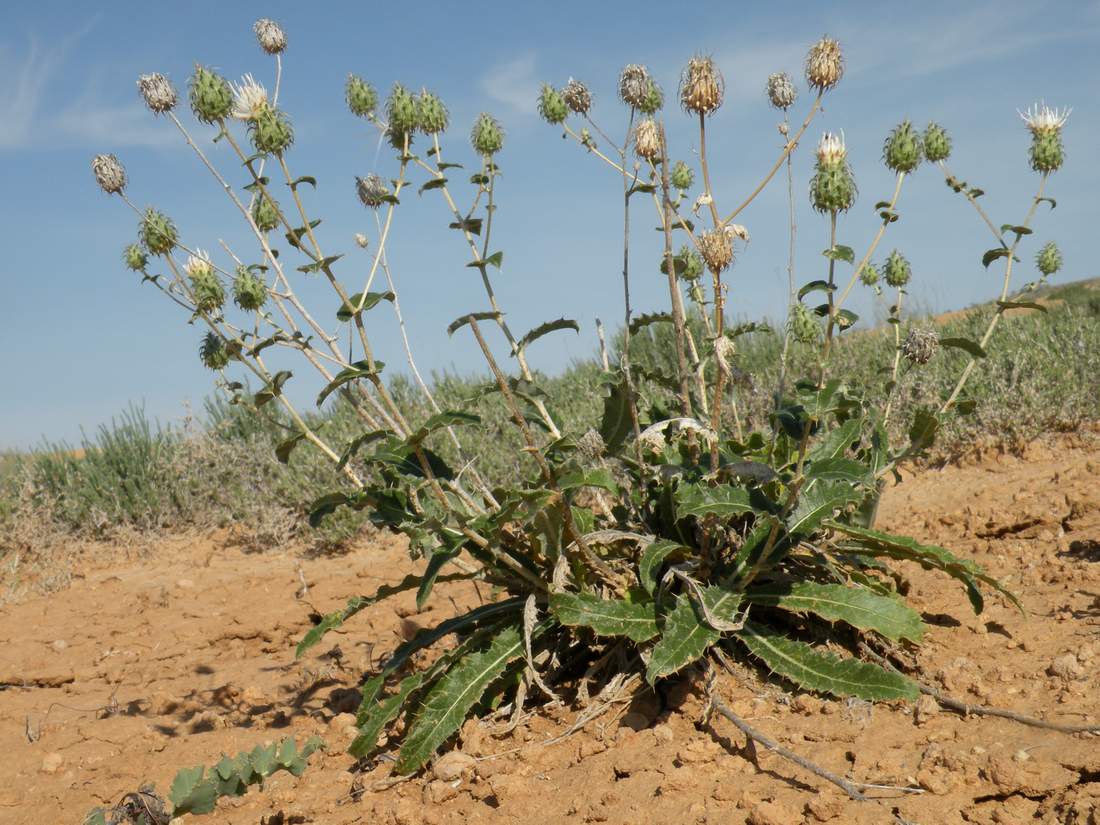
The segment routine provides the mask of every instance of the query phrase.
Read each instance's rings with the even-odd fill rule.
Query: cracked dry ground
[[[417,615],[411,594],[369,609],[298,664],[291,648],[310,625],[310,610],[332,611],[347,597],[402,578],[410,567],[398,540],[373,541],[342,558],[301,559],[289,554],[245,554],[210,541],[162,541],[140,559],[85,564],[82,577],[63,592],[6,606],[0,613],[0,752],[0,823],[78,823],[91,805],[112,803],[147,780],[165,792],[176,770],[278,738],[322,734],[330,745],[300,780],[279,773],[261,790],[221,803],[211,820],[224,823],[633,823],[920,823],[1100,823],[1100,736],[1058,734],[999,719],[964,718],[923,703],[875,706],[794,695],[749,669],[720,683],[723,696],[738,713],[791,748],[856,780],[921,785],[922,796],[858,803],[761,748],[752,762],[740,735],[722,719],[714,722],[719,739],[695,726],[702,712],[701,685],[691,679],[618,705],[558,745],[539,745],[575,722],[580,707],[546,709],[505,734],[505,724],[466,724],[458,752],[426,775],[379,791],[370,788],[388,775],[389,762],[357,777],[342,749],[351,741],[356,679],[404,636],[479,598],[470,586],[442,589],[432,611]],[[957,582],[905,565],[912,600],[931,626],[918,660],[929,681],[954,696],[1070,723],[1097,722],[1100,714],[1100,446],[1078,439],[1031,447],[1023,458],[989,456],[946,469],[923,471],[888,491],[879,518],[883,527],[948,547],[983,564],[1024,598],[1027,618],[991,596],[984,614],[974,617]],[[299,563],[310,590],[300,599]]]

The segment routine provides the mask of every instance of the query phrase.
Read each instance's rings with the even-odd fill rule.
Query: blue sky
[[[134,215],[96,188],[87,164],[98,151],[118,153],[130,175],[128,193],[138,205],[154,204],[175,218],[188,245],[217,250],[220,238],[257,261],[237,214],[172,128],[143,109],[134,86],[138,73],[163,71],[183,90],[195,60],[234,78],[251,71],[271,88],[274,64],[256,47],[250,25],[259,16],[276,18],[290,34],[281,98],[298,134],[288,159],[294,174],[316,176],[319,189],[305,194],[327,254],[346,252],[337,272],[355,292],[370,258],[351,242],[357,230],[374,236],[373,218],[355,199],[353,177],[373,171],[392,176],[396,162],[343,106],[343,79],[353,70],[384,90],[394,81],[435,90],[450,107],[453,125],[443,146],[447,160],[474,161],[465,136],[478,111],[492,111],[507,128],[493,247],[505,252],[505,267],[496,277],[500,300],[517,333],[563,314],[581,322],[582,334],[560,333],[531,346],[532,365],[551,372],[595,351],[594,318],[613,326],[621,314],[621,186],[612,172],[537,118],[534,102],[540,82],[582,78],[594,90],[596,120],[615,137],[624,133],[626,113],[613,92],[620,67],[644,62],[671,96],[682,64],[695,52],[711,53],[726,76],[727,98],[708,131],[714,188],[725,212],[750,191],[778,153],[777,118],[761,91],[768,73],[784,69],[799,78],[806,47],[825,32],[842,40],[849,70],[808,133],[795,162],[799,283],[821,276],[828,226],[809,210],[806,193],[814,146],[823,130],[844,130],[861,195],[840,226],[840,241],[861,251],[877,228],[872,205],[891,194],[893,178],[878,159],[887,130],[903,118],[941,122],[954,137],[953,171],[987,192],[984,202],[996,223],[1018,223],[1038,180],[1025,159],[1030,138],[1016,112],[1039,100],[1075,109],[1065,129],[1067,165],[1049,185],[1058,210],[1039,216],[1036,240],[1057,239],[1066,258],[1063,280],[1097,276],[1093,235],[1097,223],[1100,2],[929,2],[903,8],[891,3],[699,3],[674,15],[651,3],[317,3],[20,3],[8,10],[0,38],[0,232],[5,253],[0,258],[0,448],[30,446],[44,437],[75,439],[135,401],[163,421],[176,421],[213,388],[195,353],[200,333],[163,297],[123,268],[119,253],[136,235]],[[480,372],[482,363],[468,334],[448,339],[444,327],[458,315],[486,307],[477,277],[438,192],[404,196],[387,248],[421,369]],[[954,307],[991,297],[1000,279],[979,264],[992,239],[962,200],[948,191],[938,170],[925,166],[907,185],[879,257],[897,245],[913,261],[915,302],[931,310]],[[778,317],[786,291],[786,194],[780,177],[739,219],[753,235],[729,276],[731,313],[744,318]],[[638,202],[635,225],[633,293],[636,312],[666,308],[652,208]],[[396,373],[404,363],[392,317],[383,305],[369,316],[378,356]],[[673,156],[693,161],[698,141],[690,120],[673,106],[667,112]],[[183,111],[224,172],[244,184],[239,166]],[[326,318],[336,309],[334,296],[302,278],[302,294]],[[304,368],[294,377],[294,398],[308,399],[319,387]],[[883,313],[868,293],[851,304],[867,320]],[[794,115],[801,119],[810,98],[803,87]],[[1024,278],[1030,272],[1034,246],[1025,249]]]

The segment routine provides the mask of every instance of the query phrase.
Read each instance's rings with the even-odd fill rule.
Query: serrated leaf
[[[631,320],[628,328],[631,335],[637,334],[641,329],[656,323],[672,322],[673,319],[671,314],[666,312],[654,312],[652,313],[644,313],[634,316]]]
[[[317,398],[316,404],[319,408],[331,393],[348,383],[363,378],[369,378],[380,373],[385,365],[384,362],[376,360],[372,363],[366,360],[361,360],[342,370],[334,376],[333,380],[322,389]]]
[[[498,633],[484,650],[469,654],[453,666],[426,694],[403,742],[395,768],[398,774],[408,774],[417,770],[432,756],[439,746],[461,726],[467,714],[491,683],[501,675],[508,664],[523,655],[524,647],[522,634],[517,626],[508,626]]]
[[[843,481],[820,482],[812,486],[806,485],[793,512],[788,518],[787,531],[791,536],[803,536],[808,535],[817,529],[825,519],[831,518],[836,512],[860,501],[865,493],[861,489]]]
[[[985,268],[989,267],[991,263],[1000,258],[1010,256],[1010,251],[1005,247],[998,247],[986,251],[983,255],[982,259],[982,263]]]
[[[831,457],[808,463],[805,474],[808,479],[814,479],[844,481],[855,484],[869,484],[872,480],[871,469],[859,462],[852,459],[841,457]]]
[[[825,257],[831,260],[838,260],[854,264],[855,256],[854,250],[850,247],[843,245],[836,245],[822,252]]]
[[[988,355],[978,342],[966,338],[958,337],[949,337],[947,338],[942,338],[938,341],[942,346],[952,348],[959,349],[965,351],[976,358],[984,358]]]
[[[454,334],[457,330],[471,323],[471,321],[500,320],[501,314],[497,312],[480,312],[467,314],[458,318],[449,325],[447,329],[449,336]]]
[[[1044,313],[1048,313],[1048,308],[1041,304],[1033,302],[1017,301],[997,301],[997,306],[1004,310],[1015,309],[1030,309],[1040,311]]]
[[[359,724],[359,732],[347,750],[354,758],[363,758],[369,755],[376,746],[381,733],[399,714],[408,697],[424,683],[424,671],[418,671],[402,680],[394,693],[375,703],[367,709],[361,709],[361,714],[364,718]],[[380,681],[375,692],[381,688],[381,677],[374,677]]]
[[[607,490],[613,493],[617,493],[619,488],[611,471],[605,468],[598,467],[588,470],[579,470],[564,474],[558,478],[558,485],[563,491],[567,491],[584,487],[595,487]]]
[[[557,593],[550,596],[549,610],[561,624],[568,626],[581,626],[593,630],[597,636],[610,637],[626,637],[637,643],[646,641],[659,634],[654,604],[650,602],[636,603],[620,599],[605,599],[592,594]]]
[[[306,433],[300,432],[277,445],[275,449],[275,454],[279,463],[288,464],[291,453],[298,444],[307,437]]]
[[[346,322],[352,320],[358,314],[369,310],[383,300],[393,302],[396,297],[392,291],[380,292],[357,293],[349,297],[348,301],[337,311],[337,319],[341,322]]]
[[[657,679],[674,673],[697,660],[721,637],[721,633],[708,625],[688,594],[680,594],[673,608],[665,617],[660,639],[652,650],[647,668],[646,679],[652,686]],[[715,585],[702,589],[702,596],[711,615],[725,622],[735,622],[742,595]]]
[[[712,515],[725,518],[753,511],[748,490],[730,485],[722,485],[711,487],[694,484],[679,487],[675,493],[677,518],[684,518],[689,516],[702,517]]]
[[[752,604],[778,608],[795,613],[811,612],[828,621],[841,621],[855,628],[874,631],[893,641],[905,639],[918,643],[926,630],[919,614],[896,598],[878,595],[866,589],[840,584],[824,584],[811,581],[798,581],[790,583],[772,584],[754,587],[745,594],[745,600]]]
[[[653,594],[656,590],[658,583],[658,573],[665,560],[671,555],[679,552],[690,551],[687,547],[677,542],[661,539],[650,544],[644,549],[639,560],[639,579],[642,586],[648,593]]]
[[[444,177],[438,177],[428,181],[419,188],[418,193],[422,195],[426,191],[442,188],[446,187],[448,180]]]
[[[542,337],[552,332],[562,330],[571,329],[579,334],[580,330],[580,326],[575,320],[562,318],[556,320],[544,323],[525,334],[516,344],[516,350],[524,350],[528,345]]]
[[[418,611],[422,611],[443,567],[460,554],[464,536],[459,536],[457,546],[443,547],[434,551],[430,557],[420,583],[417,590],[416,605]]]
[[[826,525],[856,540],[856,546],[848,550],[916,562],[926,569],[939,569],[963,583],[976,613],[981,613],[984,603],[976,584],[980,581],[1000,592],[1022,611],[1022,606],[1015,595],[973,561],[960,559],[944,548],[934,545],[921,544],[914,539],[890,534],[868,528],[859,527],[838,522],[830,522]]]
[[[807,454],[807,462],[813,463],[844,456],[855,442],[859,440],[862,423],[859,419],[852,418],[846,421],[840,426],[828,432]]]
[[[748,621],[736,637],[774,673],[806,689],[841,697],[853,696],[872,701],[903,699],[915,700],[919,694],[918,686],[903,675],[887,671],[877,665],[852,659],[843,659],[829,653],[820,651],[802,642],[790,639],[775,629]]]
[[[630,413],[630,392],[624,375],[618,381],[609,384],[610,393],[604,400],[603,411],[599,431],[609,454],[617,453],[632,430],[632,421]]]

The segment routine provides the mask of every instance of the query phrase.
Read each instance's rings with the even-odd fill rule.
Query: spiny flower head
[[[909,262],[896,248],[888,255],[883,268],[883,276],[887,285],[893,288],[901,288],[907,285],[911,279],[911,267]]]
[[[674,270],[677,276],[686,281],[693,282],[701,276],[704,270],[704,263],[700,255],[692,246],[685,244],[676,255],[672,256]],[[664,274],[668,275],[668,258],[662,255],[660,270]]]
[[[261,109],[257,115],[248,122],[248,129],[253,146],[258,153],[280,155],[284,153],[293,142],[294,134],[289,118],[283,111],[267,105]]]
[[[1045,278],[1058,272],[1062,266],[1062,255],[1057,245],[1053,242],[1048,242],[1039,251],[1036,258],[1036,266]]]
[[[811,88],[815,89],[822,93],[837,85],[844,73],[844,62],[841,47],[837,40],[828,37],[824,37],[811,47],[807,56],[805,66],[806,79]]]
[[[471,132],[471,144],[475,152],[484,156],[492,156],[502,149],[504,136],[504,132],[499,122],[488,113],[483,112],[477,118]]]
[[[880,274],[874,264],[868,261],[860,271],[859,276],[861,283],[867,286],[872,287],[876,286],[880,279]]]
[[[151,253],[155,255],[166,255],[175,247],[178,237],[176,228],[170,219],[162,213],[152,208],[148,208],[143,214],[139,228],[139,236],[144,247]]]
[[[417,98],[417,120],[419,130],[428,136],[444,132],[449,124],[449,112],[438,96],[423,88]]]
[[[1071,107],[1061,110],[1047,106],[1043,101],[1018,114],[1033,133],[1037,133],[1061,130],[1072,112]]]
[[[911,173],[918,167],[923,157],[923,143],[920,133],[915,130],[909,120],[904,120],[890,132],[884,143],[883,150],[883,159],[888,168],[897,173]]]
[[[157,73],[139,75],[137,83],[139,90],[148,108],[155,114],[161,114],[173,110],[178,100],[177,91],[171,83],[163,74]]]
[[[387,131],[390,137],[391,145],[398,149],[402,149],[406,137],[410,138],[419,126],[419,113],[416,101],[413,95],[401,83],[395,83],[387,100],[386,105]]]
[[[818,147],[815,172],[811,180],[810,191],[811,203],[816,210],[822,213],[828,213],[846,211],[854,204],[858,191],[847,157],[847,150],[842,136],[825,132]]]
[[[196,249],[194,253],[189,255],[184,265],[185,272],[191,277],[214,274],[214,268],[208,254],[204,250]]]
[[[261,47],[268,55],[278,55],[287,48],[287,37],[285,32],[279,24],[269,18],[261,18],[254,23],[253,30]]]
[[[650,78],[647,92],[638,108],[643,113],[651,116],[655,114],[662,108],[664,101],[664,94],[659,85]]]
[[[261,193],[254,201],[252,209],[252,217],[258,228],[263,232],[270,232],[278,226],[280,221],[278,207],[266,194]]]
[[[199,353],[201,362],[208,368],[215,371],[223,370],[228,364],[230,359],[228,351],[221,337],[211,332],[207,332],[200,345]]]
[[[189,277],[197,311],[212,313],[218,311],[225,303],[225,290],[220,280],[215,273],[214,268],[208,256],[201,250],[196,250],[195,254],[190,255],[184,268]]]
[[[123,166],[114,154],[99,154],[92,159],[91,166],[95,179],[102,190],[108,194],[121,194],[127,183],[127,177]]]
[[[237,119],[248,122],[257,119],[269,105],[267,92],[263,85],[256,81],[250,73],[244,75],[239,84],[230,84],[232,89],[234,101],[232,116]]]
[[[683,161],[677,161],[673,166],[670,177],[670,181],[674,187],[682,191],[685,191],[691,188],[694,182],[694,171]]]
[[[791,307],[787,323],[788,330],[792,338],[796,341],[803,344],[814,344],[821,338],[821,326],[814,313],[800,302],[796,302]]]
[[[586,115],[592,105],[592,97],[590,91],[583,82],[570,78],[561,93],[563,100],[572,112],[582,115]]]
[[[366,208],[378,209],[391,195],[389,188],[381,177],[373,173],[364,178],[356,176],[356,190],[359,198]]]
[[[349,74],[345,85],[345,95],[348,106],[352,114],[361,117],[373,117],[377,108],[378,98],[377,93],[370,83],[355,74]]]
[[[924,156],[930,162],[939,162],[947,159],[950,155],[952,145],[949,135],[943,127],[934,122],[930,122],[926,128],[923,136]]]
[[[768,78],[766,89],[770,104],[780,110],[787,110],[795,101],[797,97],[797,90],[789,74],[785,72],[772,73]]]
[[[624,103],[635,108],[640,108],[645,101],[650,89],[650,80],[648,71],[645,66],[637,64],[628,64],[621,72],[619,82],[619,95]]]
[[[816,151],[817,160],[821,164],[831,164],[844,161],[848,155],[843,134],[838,135],[833,133],[825,132],[822,136]]]
[[[722,105],[724,94],[724,78],[709,56],[697,56],[690,59],[681,76],[680,87],[680,102],[685,111],[703,115],[711,114]]]
[[[198,64],[190,81],[189,97],[192,109],[197,119],[205,123],[212,124],[223,120],[232,113],[234,101],[233,92],[228,82],[218,74]]]
[[[1032,134],[1032,144],[1030,148],[1030,160],[1032,168],[1036,171],[1047,174],[1057,171],[1064,163],[1064,152],[1061,135],[1062,129],[1071,112],[1068,108],[1064,110],[1053,109],[1043,103],[1040,103],[1020,114]]]
[[[233,285],[234,301],[243,311],[255,311],[261,309],[267,300],[268,295],[267,288],[263,280],[253,273],[251,269],[239,265]]]
[[[136,272],[144,270],[148,263],[148,259],[144,251],[136,244],[131,244],[125,248],[123,255],[123,259],[127,267]]]
[[[915,329],[910,330],[901,346],[901,351],[906,360],[915,365],[925,365],[935,356],[939,348],[939,334],[933,329]]]
[[[548,123],[552,125],[560,124],[567,118],[569,110],[561,93],[549,84],[543,84],[537,103],[537,108],[540,116]]]

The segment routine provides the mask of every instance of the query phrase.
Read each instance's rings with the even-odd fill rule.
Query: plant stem
[[[901,339],[900,335],[902,306],[904,291],[902,287],[898,287],[896,302],[892,309],[892,325],[894,329],[895,349],[889,393],[883,416],[883,429],[888,425],[894,400],[896,396],[898,384],[898,378],[901,356]]]
[[[885,232],[887,227],[891,222],[888,218],[884,218],[882,223],[867,251],[856,266],[850,279],[834,307],[839,310],[848,296],[863,269],[871,259]],[[897,176],[895,190],[887,208],[887,212],[892,212],[899,198],[901,189],[906,176],[906,172],[899,172]],[[830,324],[832,321],[832,316],[830,316]]]

